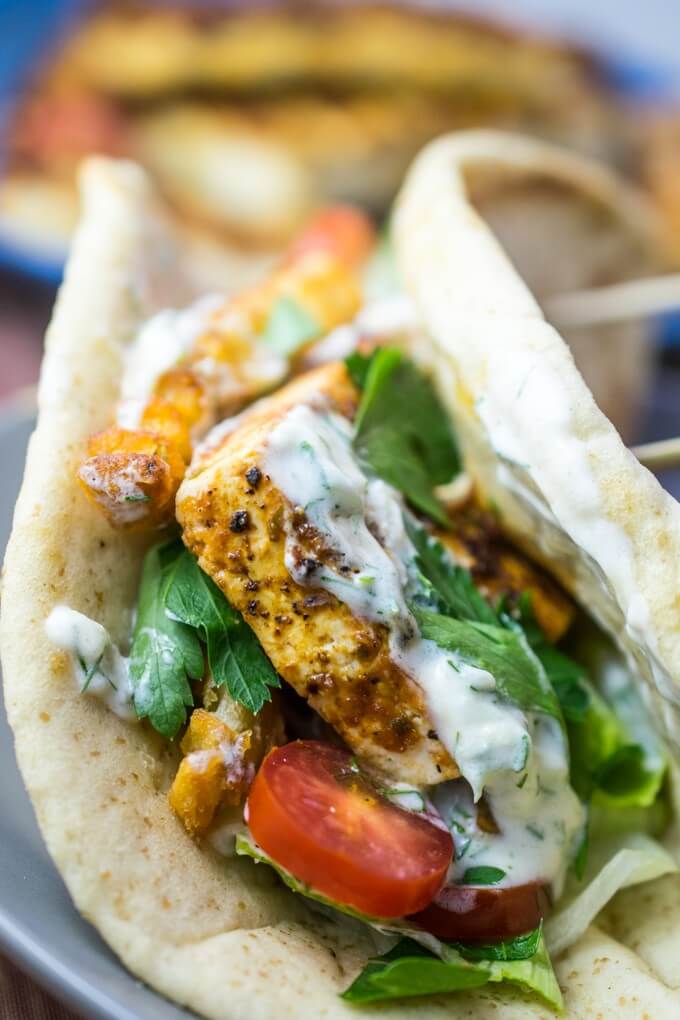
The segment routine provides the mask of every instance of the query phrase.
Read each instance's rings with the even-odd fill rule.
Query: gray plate
[[[11,732],[6,720],[4,707],[0,702],[0,775],[2,779],[2,809],[0,813],[0,950],[62,1001],[91,1020],[187,1020],[190,1014],[177,1008],[135,980],[123,967],[92,928],[75,911],[67,891],[42,842],[33,811],[16,766]],[[16,410],[6,412],[0,419],[0,463],[3,479],[0,489],[0,550],[4,551],[11,525],[13,508],[21,479],[26,446],[33,424],[30,411]]]

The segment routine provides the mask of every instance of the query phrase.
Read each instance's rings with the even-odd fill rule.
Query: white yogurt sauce
[[[120,718],[129,721],[137,721],[134,705],[127,660],[119,651],[102,625],[82,614],[66,606],[56,606],[45,622],[45,630],[49,640],[60,648],[69,653],[77,685],[80,692],[99,699]]]
[[[166,309],[159,312],[143,324],[127,352],[121,388],[121,400],[118,410],[118,424],[125,428],[137,428],[144,408],[150,399],[160,376],[177,364],[206,330],[212,316],[225,302],[224,296],[214,294],[203,296],[185,309]]]
[[[106,508],[108,513],[119,528],[131,525],[147,516],[149,497],[141,487],[140,470],[134,462],[118,470],[116,478],[117,493],[112,497],[108,476],[93,459],[84,463],[79,470],[79,476],[88,486]]]
[[[314,367],[338,360],[342,360],[349,356],[356,348],[361,338],[359,333],[354,324],[346,324],[337,327],[319,341],[313,344],[309,350],[304,356],[304,366],[309,367]]]
[[[475,864],[492,864],[506,872],[505,885],[540,879],[551,882],[557,895],[584,825],[584,810],[568,783],[568,752],[566,739],[557,721],[524,712],[497,696],[494,676],[421,638],[406,601],[415,552],[404,528],[404,508],[399,494],[384,482],[367,477],[351,450],[352,426],[345,418],[302,405],[290,411],[271,434],[264,452],[266,473],[294,506],[300,506],[334,554],[337,568],[321,565],[313,569],[296,554],[296,538],[288,533],[285,562],[295,581],[329,590],[357,616],[388,626],[392,659],[421,686],[438,737],[456,761],[475,801],[484,793],[503,835],[476,834]],[[462,857],[453,864],[453,877],[460,877],[467,866]],[[445,784],[456,789],[465,784]]]

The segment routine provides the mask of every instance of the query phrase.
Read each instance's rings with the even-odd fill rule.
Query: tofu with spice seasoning
[[[354,616],[348,608],[327,591],[295,583],[286,564],[286,526],[292,527],[316,561],[332,553],[322,548],[300,508],[290,506],[262,470],[262,455],[271,432],[289,410],[303,403],[328,407],[351,419],[360,396],[342,363],[333,363],[299,378],[247,414],[237,429],[197,462],[178,493],[177,514],[185,542],[234,607],[243,613],[278,672],[340,735],[366,764],[387,778],[425,785],[457,777],[458,769],[432,728],[419,685],[391,660],[386,628]]]
[[[394,661],[387,627],[351,609],[324,586],[314,586],[314,572],[321,565],[347,571],[301,507],[291,504],[266,473],[267,450],[275,430],[291,411],[304,405],[315,411],[331,411],[352,420],[360,397],[343,363],[333,363],[302,376],[243,416],[233,430],[199,453],[178,495],[177,514],[185,542],[234,607],[243,613],[278,672],[331,725],[366,764],[391,779],[429,786],[458,775],[457,766],[441,742],[428,714],[424,695],[415,678]],[[488,521],[469,512],[459,520],[461,534],[438,532],[456,562],[485,574],[489,596],[507,595],[510,603],[525,590],[531,590],[538,620],[549,622],[555,637],[567,627],[573,610],[568,600],[541,572],[490,532],[487,538],[500,555],[491,558],[480,553]]]

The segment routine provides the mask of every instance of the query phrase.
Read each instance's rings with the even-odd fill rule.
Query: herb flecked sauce
[[[584,828],[584,809],[569,784],[568,745],[559,721],[546,715],[522,711],[498,695],[494,676],[420,636],[406,599],[415,574],[415,550],[404,528],[404,506],[398,492],[381,480],[367,477],[352,450],[352,426],[345,418],[302,405],[292,409],[273,431],[265,450],[265,471],[291,504],[301,508],[346,569],[340,572],[325,565],[311,577],[296,565],[294,535],[287,535],[286,564],[297,583],[324,587],[357,616],[388,627],[392,659],[421,686],[437,735],[456,762],[465,781],[446,782],[428,792],[453,834],[457,852],[448,878],[459,881],[470,866],[493,866],[506,873],[498,885],[515,885],[542,879],[558,896]],[[500,833],[485,833],[476,825],[474,804],[484,793]]]

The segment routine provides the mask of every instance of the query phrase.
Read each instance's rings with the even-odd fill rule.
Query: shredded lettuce
[[[586,930],[590,924],[616,893],[624,888],[654,879],[679,870],[673,858],[659,843],[642,833],[627,833],[615,840],[603,841],[591,851],[591,859],[589,867],[590,879],[582,890],[572,897],[567,893],[565,905],[550,917],[545,926],[546,943],[551,953],[557,955],[574,943]]]
[[[236,835],[235,844],[235,850],[237,855],[249,857],[258,863],[264,863],[271,867],[291,890],[313,901],[371,925],[380,931],[386,930],[386,926],[394,930],[392,922],[367,916],[349,906],[338,903],[326,897],[322,894],[294,876],[275,861],[253,840],[249,832],[244,831]]]

